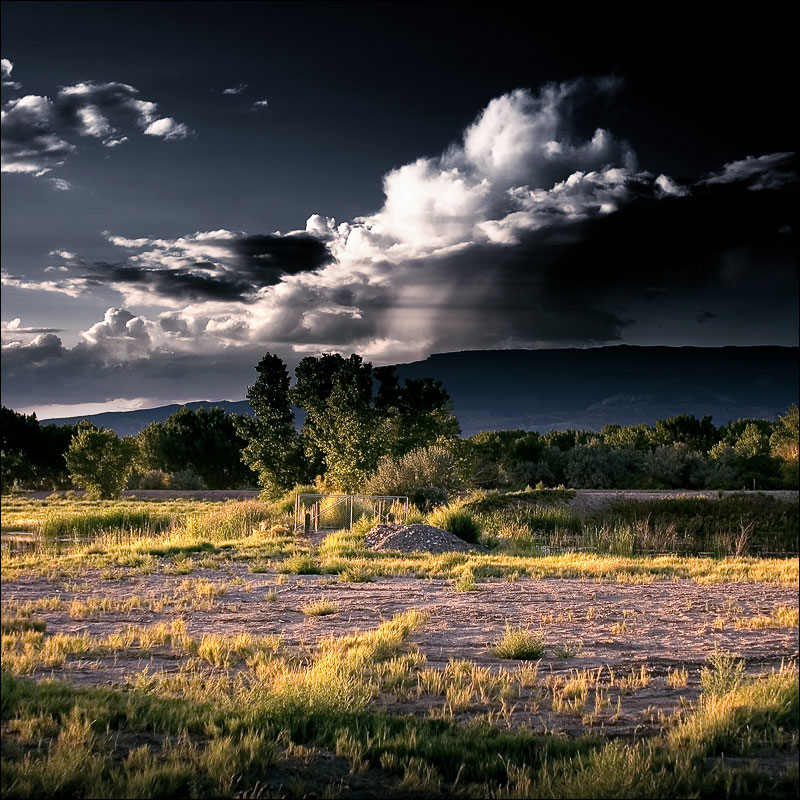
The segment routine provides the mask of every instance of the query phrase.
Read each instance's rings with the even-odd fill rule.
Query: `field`
[[[695,505],[644,506],[646,529],[621,505],[604,519],[585,497],[473,497],[471,508],[484,533],[476,552],[432,554],[366,550],[363,529],[295,538],[287,528],[286,503],[122,500],[116,503],[3,498],[3,530],[34,532],[39,538],[33,551],[2,552],[3,790],[3,797],[61,796],[404,797],[796,797],[798,789],[798,559],[641,553],[640,540],[685,542],[710,526],[701,517],[721,509]],[[772,520],[766,533],[749,526],[744,501],[736,501],[737,524],[706,540],[719,543],[747,528],[750,541],[786,541],[797,512],[794,502],[752,507]],[[580,537],[597,545],[592,553],[554,546]]]

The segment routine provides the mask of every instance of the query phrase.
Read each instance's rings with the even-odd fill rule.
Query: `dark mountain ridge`
[[[717,426],[742,417],[775,419],[798,400],[798,359],[800,348],[771,346],[706,348],[692,347],[647,347],[624,345],[581,349],[469,351],[435,354],[421,361],[396,365],[400,379],[430,377],[441,380],[451,397],[465,436],[481,430],[521,428],[543,432],[552,429],[577,428],[599,430],[603,425],[649,423],[678,414],[711,415]],[[52,424],[68,424],[86,418],[121,435],[134,434],[153,421],[162,421],[182,406],[173,404],[156,408],[45,420]],[[229,412],[253,414],[246,400],[238,401],[201,401],[185,404],[190,408],[218,406]]]

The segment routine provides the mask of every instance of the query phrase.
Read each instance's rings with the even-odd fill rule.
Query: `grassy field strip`
[[[127,630],[114,639],[52,637],[49,646],[41,631],[29,630],[4,636],[3,711],[5,737],[3,795],[28,796],[68,791],[79,796],[165,796],[179,792],[228,796],[269,781],[270,767],[295,758],[301,747],[306,762],[305,779],[290,789],[291,797],[313,789],[315,750],[334,753],[349,764],[350,782],[379,769],[398,791],[450,792],[497,797],[674,796],[697,793],[742,796],[757,790],[780,798],[797,787],[797,772],[791,770],[791,750],[797,746],[798,685],[796,667],[786,667],[758,679],[748,676],[741,661],[716,652],[701,673],[702,695],[696,704],[680,707],[664,724],[664,733],[639,743],[532,734],[525,730],[503,730],[510,704],[525,691],[560,714],[615,718],[613,691],[619,699],[648,685],[650,677],[645,667],[624,676],[585,670],[541,681],[535,662],[498,673],[464,661],[450,662],[444,670],[428,670],[409,637],[425,625],[425,615],[410,610],[365,633],[323,640],[309,655],[283,652],[280,639],[188,637],[180,625]],[[31,683],[10,673],[24,673],[34,658],[53,661],[69,652],[86,657],[128,648],[165,647],[189,657],[179,671],[133,676],[125,693],[112,689],[78,689],[60,682]],[[386,691],[435,695],[439,702],[429,717],[393,717],[370,707]],[[706,767],[719,754],[746,756],[766,749],[787,753],[786,766],[776,777],[752,768]],[[500,708],[464,725],[454,721],[459,710],[488,700]],[[121,736],[130,743],[120,759],[109,754],[106,743]],[[14,758],[16,746],[29,749],[25,759]],[[237,663],[243,669],[224,671]]]

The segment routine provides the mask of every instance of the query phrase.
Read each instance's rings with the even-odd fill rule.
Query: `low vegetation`
[[[797,797],[798,679],[795,660],[771,667],[728,648],[731,641],[795,641],[799,615],[792,594],[798,585],[797,559],[749,555],[721,545],[715,557],[699,557],[711,540],[752,523],[748,551],[790,526],[797,507],[758,497],[615,505],[601,512],[578,513],[571,490],[532,488],[506,493],[483,489],[429,510],[424,518],[477,543],[474,553],[369,551],[364,536],[374,520],[307,540],[294,535],[284,500],[149,503],[53,497],[42,502],[9,497],[3,508],[3,530],[27,531],[38,539],[30,551],[2,551],[2,793],[4,797],[361,797],[373,795],[443,797]],[[646,640],[648,620],[636,604],[637,592],[670,591],[693,586],[693,602],[706,605],[687,625],[706,662],[632,650],[632,639]],[[526,618],[489,605],[502,586],[519,595]],[[470,653],[442,651],[441,630],[452,622]],[[591,661],[600,646],[638,654],[613,666]],[[670,529],[681,546],[660,555],[652,537]],[[584,601],[553,606],[547,599],[577,586]],[[382,617],[370,608],[379,592],[391,597],[391,610]],[[740,600],[749,583],[762,603]],[[241,608],[250,609],[249,627],[238,623]],[[491,614],[470,613],[478,603]],[[724,600],[706,601],[712,590]]]

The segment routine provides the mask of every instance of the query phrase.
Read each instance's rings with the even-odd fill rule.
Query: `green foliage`
[[[247,443],[242,452],[242,460],[258,474],[259,483],[269,497],[277,497],[302,479],[302,453],[300,439],[294,427],[294,414],[289,399],[289,377],[285,364],[277,355],[266,353],[256,367],[259,376],[253,386],[247,389],[247,398],[256,415],[255,419],[242,416],[236,420],[236,432]]]
[[[669,498],[649,500],[619,500],[593,515],[587,522],[598,526],[634,528],[642,534],[650,530],[673,531],[675,538],[672,549],[691,552],[718,552],[732,554],[733,544],[743,530],[749,530],[749,551],[786,552],[798,552],[799,509],[797,501],[786,502],[764,494],[737,493],[718,498],[696,497]]]
[[[546,505],[563,505],[574,499],[576,491],[562,487],[550,489],[542,487],[533,489],[528,486],[525,490],[513,492],[485,491],[475,491],[465,501],[465,507],[477,513],[486,513],[526,508],[531,506]]]
[[[481,528],[472,513],[465,509],[463,503],[458,502],[445,506],[440,506],[429,513],[426,518],[426,522],[431,525],[446,530],[465,541],[471,543],[477,542],[481,533]]]
[[[719,438],[718,432],[712,422],[711,416],[705,416],[699,420],[692,415],[682,414],[663,420],[657,420],[655,426],[649,433],[650,442],[654,445],[661,445],[684,444],[690,450],[706,454]]]
[[[381,444],[378,435],[378,416],[371,402],[372,393],[371,378],[366,366],[347,361],[343,370],[334,376],[332,390],[322,410],[311,409],[307,411],[307,420],[312,425],[310,433],[313,442],[324,455],[326,484],[335,489],[346,492],[356,491],[376,468],[381,452]]]
[[[507,623],[503,636],[490,648],[497,657],[504,659],[527,660],[535,660],[541,658],[545,650],[542,632],[535,633],[523,628],[513,628]]]
[[[189,468],[177,471],[168,476],[167,481],[168,488],[179,490],[200,490],[206,488],[212,488],[206,486],[201,476],[194,472],[195,471]]]
[[[365,484],[364,490],[371,494],[408,496],[413,504],[423,508],[446,502],[451,494],[463,488],[463,482],[458,474],[456,458],[450,448],[436,445],[414,449],[400,457],[387,455],[380,460],[376,471]]]
[[[121,439],[112,431],[105,429],[99,429],[84,420],[78,426],[78,431],[71,441],[65,459],[73,483],[86,489],[90,495],[102,498],[118,497],[133,469],[133,460],[136,450],[133,439]]]
[[[386,443],[386,454],[397,457],[416,449],[432,445],[439,440],[454,439],[460,432],[459,424],[453,413],[450,399],[441,382],[430,378],[416,379],[406,379],[401,388],[393,366],[385,366],[374,369],[374,376],[379,385],[374,403],[376,409],[382,419],[380,436]]]
[[[236,488],[254,484],[256,476],[242,461],[242,451],[247,442],[237,433],[238,415],[229,414],[219,407],[192,409],[183,407],[162,422],[153,422],[141,431],[136,438],[138,449],[136,464],[138,470],[143,473],[157,470],[167,473],[194,473],[199,479],[199,488]]]
[[[607,424],[599,434],[585,430],[554,430],[541,435],[520,430],[482,432],[463,441],[470,467],[469,483],[481,489],[516,489],[539,482],[551,486],[562,483],[578,488],[673,489],[735,489],[756,487],[762,489],[796,488],[798,483],[797,452],[797,410],[793,406],[778,423],[755,419],[736,420],[721,428],[715,428],[709,416],[698,419],[692,415],[681,415],[657,421],[654,426],[643,424],[627,426]]]
[[[430,379],[408,380],[400,387],[391,367],[375,370],[356,353],[347,358],[337,354],[303,358],[295,370],[296,384],[290,389],[287,369],[278,356],[267,353],[257,367],[259,378],[248,391],[248,398],[256,413],[256,420],[241,420],[238,430],[248,443],[243,455],[245,461],[259,472],[259,481],[270,496],[277,497],[295,483],[324,475],[326,488],[350,492],[358,490],[375,471],[381,457],[390,454],[399,458],[410,450],[458,436],[458,425],[450,407],[449,397],[439,382]],[[299,435],[294,431],[292,403],[305,412],[305,420]]]
[[[700,680],[703,692],[705,696],[723,695],[735,690],[742,684],[745,678],[745,665],[744,660],[736,658],[732,655],[715,649],[708,657],[708,665],[702,668],[700,674]]]
[[[770,437],[770,447],[773,456],[789,463],[798,464],[798,450],[800,446],[799,414],[797,404],[792,404],[785,415],[779,418]]]
[[[39,424],[35,414],[23,415],[3,406],[0,409],[0,477],[3,493],[15,488],[40,489],[55,489],[66,488],[71,485],[64,458],[71,440],[77,429],[75,425],[56,426]]]

